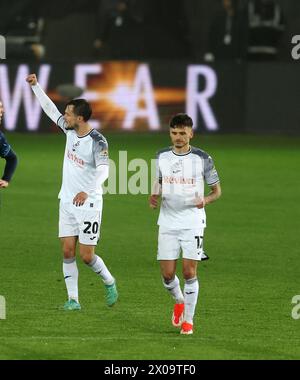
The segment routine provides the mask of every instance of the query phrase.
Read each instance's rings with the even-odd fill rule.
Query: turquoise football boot
[[[106,293],[106,297],[105,295],[107,305],[110,307],[114,305],[117,301],[118,297],[118,292],[116,287],[116,283],[111,284],[113,285],[105,285]]]
[[[79,303],[73,299],[71,299],[65,303],[63,309],[64,307],[64,310],[70,311],[77,310],[81,310],[81,307]]]

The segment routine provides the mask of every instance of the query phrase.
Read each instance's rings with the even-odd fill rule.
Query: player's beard
[[[181,149],[189,145],[189,142],[183,142],[181,143],[176,143],[174,144],[176,148]]]
[[[77,124],[72,125],[74,126],[69,126],[65,129],[68,130],[74,130],[78,131],[79,127],[79,125]]]
[[[66,128],[66,130],[74,130],[78,128],[78,127],[76,124],[72,126],[68,125]]]

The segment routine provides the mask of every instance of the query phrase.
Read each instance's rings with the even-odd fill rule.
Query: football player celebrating
[[[5,159],[6,160],[6,164],[4,170],[3,176],[0,180],[0,189],[8,187],[17,166],[17,157],[16,155],[8,143],[5,137],[1,131],[0,132],[0,157]],[[4,112],[4,108],[2,103],[0,100],[0,124],[1,126],[2,119]]]
[[[206,217],[204,207],[218,199],[222,193],[218,175],[211,157],[203,150],[190,146],[190,141],[193,136],[193,121],[187,114],[177,114],[170,120],[170,135],[173,146],[159,151],[157,157],[157,167],[156,182],[149,200],[150,206],[154,209],[158,207],[158,200],[161,195],[160,212],[158,222],[159,230],[157,259],[160,263],[161,272],[164,286],[174,298],[175,302],[172,319],[172,324],[176,327],[181,327],[181,334],[193,334],[193,319],[198,298],[199,286],[197,275],[197,263],[207,257],[203,253],[203,238],[206,225]],[[176,265],[182,250],[182,267],[185,284],[183,294],[181,289],[179,280],[176,274]],[[204,181],[211,188],[211,192],[204,197]]]
[[[88,123],[92,113],[90,105],[83,99],[71,100],[66,106],[64,115],[62,115],[40,86],[34,73],[26,78],[45,112],[58,126],[66,135],[66,145],[64,159],[62,184],[59,196],[60,201],[59,220],[59,236],[61,240],[64,258],[63,263],[63,272],[69,300],[64,305],[64,310],[80,310],[81,308],[78,298],[78,271],[75,257],[77,242],[79,246],[80,258],[103,280],[106,290],[106,301],[108,306],[112,306],[116,303],[118,296],[115,280],[101,258],[95,254],[95,248],[99,239],[103,200],[102,199],[102,185],[108,177],[109,173],[108,145],[104,136],[94,129],[92,129]]]

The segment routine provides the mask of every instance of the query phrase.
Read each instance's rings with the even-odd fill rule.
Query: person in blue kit
[[[0,157],[5,159],[6,160],[6,164],[4,170],[3,176],[0,179],[0,189],[7,188],[17,167],[17,157],[16,155],[8,143],[3,133],[0,130]],[[2,117],[4,112],[4,108],[2,103],[0,100],[0,124],[1,126]]]

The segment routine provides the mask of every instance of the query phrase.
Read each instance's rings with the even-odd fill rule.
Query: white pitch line
[[[36,336],[30,337],[2,337],[2,341],[5,340],[16,340],[20,341],[25,340],[79,340],[83,341],[96,340],[119,340],[117,341],[124,340],[144,340],[148,338],[152,338],[150,339],[153,340],[153,335],[148,335],[150,336],[138,337],[131,336],[127,338],[113,337],[89,337],[85,338],[77,337],[62,337],[44,336],[40,337]],[[158,336],[159,341],[164,340],[174,340],[185,339],[180,336],[164,337]],[[198,340],[207,341],[211,341],[215,339],[207,338],[197,338],[193,337],[193,341]],[[0,345],[1,347],[1,342]]]

